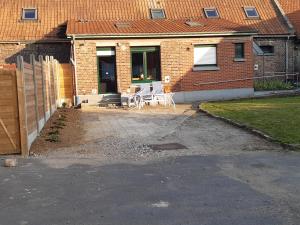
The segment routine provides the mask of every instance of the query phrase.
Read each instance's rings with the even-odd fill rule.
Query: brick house
[[[118,92],[122,93],[127,92],[130,87],[140,83],[155,80],[170,81],[169,85],[176,94],[177,102],[205,99],[219,98],[231,98],[241,96],[250,96],[253,92],[253,75],[257,76],[267,72],[283,72],[294,71],[294,47],[293,34],[277,0],[229,0],[224,6],[224,0],[158,0],[123,0],[121,5],[119,0],[54,1],[46,0],[20,0],[12,2],[1,0],[0,16],[3,21],[0,25],[0,63],[10,63],[15,62],[16,56],[20,54],[26,57],[30,54],[52,55],[61,62],[72,62],[74,66],[75,90],[76,96],[81,100],[97,100],[101,94]]]
[[[295,32],[296,36],[291,39],[294,41],[295,45],[294,51],[295,65],[295,69],[298,73],[300,70],[300,1],[298,0],[279,0],[278,3],[282,10],[282,13],[288,24],[290,28],[291,29]]]

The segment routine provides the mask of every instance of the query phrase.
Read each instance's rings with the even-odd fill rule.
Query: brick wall
[[[253,67],[252,44],[250,39],[229,39],[201,39],[189,41],[166,41],[161,44],[162,80],[167,75],[171,76],[171,84],[173,91],[188,91],[211,90],[237,88],[252,88],[253,84],[252,80],[229,82],[225,82],[228,81],[253,77]],[[194,57],[194,43],[199,44],[217,44],[217,63],[220,70],[214,71],[193,71]],[[234,43],[243,41],[245,44],[245,62],[234,62],[235,52]],[[217,84],[202,84],[210,82],[222,82]]]
[[[30,59],[30,54],[49,56],[53,56],[56,59],[61,63],[69,63],[70,57],[70,43],[39,43],[25,44],[21,43],[17,44],[18,43],[14,43],[10,44],[0,44],[0,64],[9,63],[16,63],[17,55],[21,55],[25,58],[23,59],[28,62]]]
[[[253,78],[253,66],[252,39],[249,37],[242,37],[238,38],[210,38],[188,39],[163,39],[159,40],[161,56],[161,68],[162,80],[164,81],[165,76],[171,76],[171,84],[173,91],[192,91],[237,88],[252,88],[253,84],[252,80],[228,82],[222,83],[225,81],[249,78]],[[76,55],[77,69],[78,91],[78,95],[91,95],[93,90],[98,90],[98,74],[96,50],[96,45],[102,41],[90,40],[85,41],[76,41]],[[130,44],[133,42],[129,40],[115,41],[116,55],[116,65],[118,88],[119,93],[127,91],[131,84],[131,67]],[[193,71],[194,57],[194,44],[216,44],[218,51],[218,67],[221,69],[217,71]],[[234,62],[235,53],[234,44],[241,42],[245,43],[245,54],[246,58],[245,62]],[[218,84],[202,85],[197,83],[215,82],[222,81]]]
[[[131,61],[130,48],[129,43],[124,42],[120,42],[116,48],[116,62],[117,74],[118,90],[120,93],[128,91],[127,90],[131,84]]]
[[[76,46],[76,63],[77,83],[78,93],[76,94],[83,95],[89,95],[93,94],[93,92],[98,94],[98,75],[97,62],[96,43],[91,41],[76,41],[75,48]]]
[[[258,70],[255,71],[255,76],[263,76],[264,73],[285,72],[286,72],[286,43],[287,39],[285,38],[255,38],[254,40],[259,46],[262,45],[270,45],[274,46],[274,55],[266,56],[259,56],[255,55],[254,60],[254,64],[258,64]],[[289,61],[289,65],[288,72],[294,72],[295,70],[295,63],[294,40],[289,40],[288,43],[288,47],[289,55],[288,59]]]

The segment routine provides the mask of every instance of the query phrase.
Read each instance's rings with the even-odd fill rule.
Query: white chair
[[[150,88],[150,83],[142,83],[144,84],[140,84],[140,91],[136,93],[135,98],[135,103],[136,101],[139,109],[140,109],[145,106],[146,103],[152,104],[154,102],[154,98]]]
[[[156,82],[152,82],[153,90],[152,92],[155,100],[158,103],[163,102],[164,106],[171,105],[173,105],[175,109],[176,106],[175,103],[173,99],[174,93],[164,93],[163,85],[161,81],[154,81]]]

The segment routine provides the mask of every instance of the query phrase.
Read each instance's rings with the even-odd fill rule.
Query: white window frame
[[[260,16],[257,9],[255,8],[257,7],[251,6],[245,6],[247,7],[242,7],[244,8],[244,12],[245,12],[247,18],[254,18],[255,19],[260,18]],[[257,15],[258,16],[251,16],[249,15],[247,10],[255,10],[255,11]]]
[[[203,9],[205,14],[206,18],[220,18],[220,15],[217,8],[212,7],[210,8],[205,8]],[[218,16],[208,16],[208,15],[207,11],[215,11],[217,15]]]
[[[197,67],[216,67],[218,62],[217,57],[217,53],[218,53],[217,49],[217,45],[213,44],[204,44],[202,45],[195,45],[194,48],[194,66]],[[211,52],[208,54],[214,54],[214,58],[212,60],[211,57],[209,59],[205,59],[205,52],[206,54],[209,50]],[[203,52],[199,50],[202,49],[203,51]],[[200,55],[195,55],[198,53]],[[204,62],[201,62],[202,61]]]
[[[166,17],[165,10],[161,8],[152,8],[151,10],[150,8],[151,18],[151,19],[166,19]],[[155,18],[154,18],[153,13],[154,15],[154,11],[161,11],[163,15],[163,17]]]
[[[37,8],[23,8],[22,11],[22,20],[37,20],[38,18],[38,12]],[[27,18],[25,17],[26,11],[27,10],[34,10],[35,14],[35,18]]]

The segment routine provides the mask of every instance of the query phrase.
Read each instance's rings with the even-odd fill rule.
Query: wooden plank
[[[36,69],[35,64],[36,64],[34,55],[31,55],[30,58],[31,59],[31,63],[33,70],[32,74],[33,76],[32,75],[34,86],[34,101],[35,105],[34,103],[35,112],[36,124],[37,132],[38,134],[40,130],[39,125],[39,118],[38,101],[38,97],[37,84],[36,79],[37,81],[36,74]]]
[[[10,142],[15,150],[16,149],[17,149],[16,143],[15,145],[13,138],[12,140],[12,138],[5,125],[2,119],[0,117],[0,123],[6,134],[10,141]]]
[[[45,65],[43,60],[43,56],[39,56],[39,60],[41,67],[41,79],[42,95],[43,109],[44,123],[46,123],[47,122],[46,117],[47,108],[46,104],[47,100],[46,102],[46,96],[45,79]]]
[[[18,101],[19,115],[20,132],[21,148],[22,155],[26,157],[29,156],[28,139],[27,121],[26,104],[26,98],[24,84],[25,86],[24,77],[22,73],[23,69],[23,57],[18,57],[18,61],[17,78]]]

